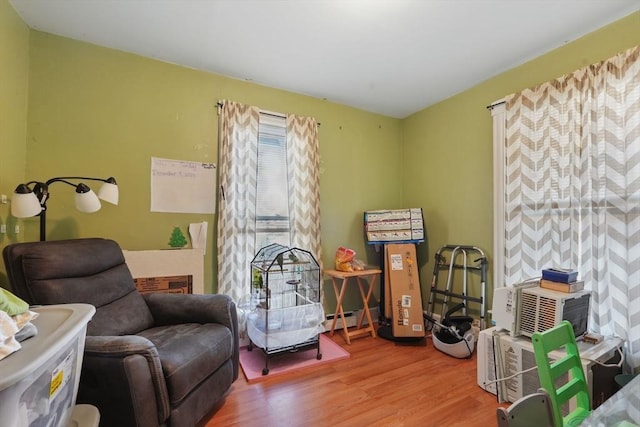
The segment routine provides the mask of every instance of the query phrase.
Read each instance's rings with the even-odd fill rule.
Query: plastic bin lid
[[[69,346],[70,342],[81,332],[85,335],[87,324],[95,314],[95,307],[88,304],[63,304],[61,305],[42,306],[30,309],[40,315],[31,322],[38,328],[37,335],[20,343],[22,348],[0,361],[0,391],[9,388],[23,379],[43,365],[63,349]]]

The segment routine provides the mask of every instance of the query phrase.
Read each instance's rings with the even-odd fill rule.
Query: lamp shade
[[[42,207],[37,197],[26,184],[20,184],[14,192],[11,205],[11,212],[14,217],[21,218],[33,217],[39,215],[42,211]]]
[[[114,178],[111,176],[108,180],[103,183],[101,187],[98,191],[98,197],[103,200],[114,205],[118,205],[119,197],[119,192],[117,184]]]
[[[82,183],[80,183],[76,188],[75,201],[76,207],[79,211],[87,213],[92,213],[97,211],[101,209],[101,204],[98,198],[94,192],[89,187]]]

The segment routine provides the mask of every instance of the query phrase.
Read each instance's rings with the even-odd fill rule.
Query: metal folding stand
[[[444,245],[435,253],[435,262],[427,310],[432,316],[434,313],[437,294],[442,296],[442,302],[441,319],[447,312],[450,298],[455,298],[464,303],[463,314],[467,315],[467,306],[469,302],[477,303],[480,307],[480,329],[485,329],[485,312],[487,267],[488,263],[485,253],[479,248],[474,246],[454,245]],[[480,272],[480,296],[470,296],[468,290],[468,276],[469,272]],[[454,273],[459,270],[463,271],[462,287],[462,293],[453,292],[453,281]],[[448,271],[446,284],[444,289],[438,289],[438,279],[441,271]]]

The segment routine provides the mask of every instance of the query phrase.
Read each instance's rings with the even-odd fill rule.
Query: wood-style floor
[[[455,359],[436,350],[430,338],[426,340],[426,346],[404,345],[380,338],[364,337],[352,339],[352,345],[347,345],[342,336],[337,333],[331,338],[350,352],[350,358],[248,384],[242,372],[221,406],[204,426],[369,426],[410,427],[449,426],[497,426],[496,409],[499,405],[495,396],[477,386],[475,350],[473,359]]]

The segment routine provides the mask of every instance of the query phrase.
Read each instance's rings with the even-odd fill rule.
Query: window
[[[273,243],[277,243],[288,247],[291,246],[289,209],[288,173],[286,142],[286,122],[284,117],[266,113],[260,113],[258,133],[258,164],[257,179],[255,244],[258,249]]]
[[[315,118],[291,115],[282,116],[262,112],[259,108],[230,101],[220,102],[219,139],[219,174],[220,194],[218,198],[217,255],[218,292],[229,295],[237,302],[250,292],[251,282],[250,262],[258,251],[269,244],[277,243],[310,251],[316,259],[321,260],[320,228],[319,157],[318,124]]]
[[[496,151],[495,186],[496,216],[502,216],[494,230],[495,238],[496,286],[508,285],[539,276],[542,268],[559,267],[577,270],[586,289],[591,291],[589,330],[604,335],[617,335],[626,340],[627,360],[634,368],[640,367],[640,330],[636,328],[640,290],[640,220],[640,170],[637,165],[640,154],[640,62],[640,47],[635,47],[606,60],[542,84],[505,97],[504,110],[493,110]]]

